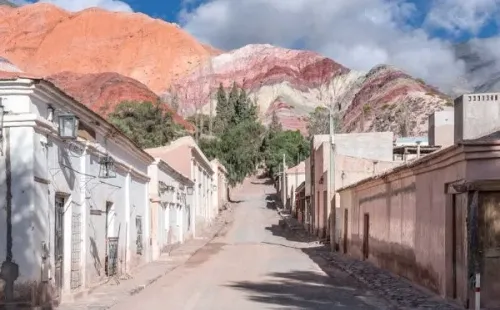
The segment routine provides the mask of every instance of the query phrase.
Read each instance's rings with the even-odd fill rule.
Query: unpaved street
[[[123,301],[112,308],[117,310],[158,309],[240,310],[251,309],[386,309],[388,305],[362,288],[351,278],[339,271],[324,268],[331,276],[327,275],[317,263],[318,259],[310,248],[313,245],[297,240],[277,224],[280,218],[269,199],[269,194],[275,193],[272,186],[263,184],[264,180],[255,180],[245,183],[239,195],[235,195],[232,199],[240,201],[235,207],[233,223],[207,246],[198,252],[184,265],[174,270],[140,293]]]

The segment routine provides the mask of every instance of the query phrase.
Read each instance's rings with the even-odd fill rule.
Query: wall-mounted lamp
[[[214,184],[212,184],[212,191],[215,191],[217,188],[218,187]]]
[[[342,180],[345,179],[346,176],[345,171],[342,171],[341,178]]]
[[[115,162],[114,160],[111,156],[107,155],[103,157],[102,157],[99,162],[100,166],[99,177],[102,178],[114,178],[116,177],[115,166]]]
[[[4,116],[7,112],[6,113],[5,108],[2,102],[2,98],[0,96],[0,141],[4,140],[3,139],[3,135],[4,121]]]
[[[50,105],[48,105],[47,110],[48,111],[47,116],[47,121],[52,122],[53,122],[55,109]]]
[[[59,136],[63,139],[69,139],[73,140],[77,138],[78,124],[78,119],[75,115],[70,113],[65,113],[67,114],[63,114],[59,115],[58,119],[59,123]]]
[[[187,195],[191,196],[192,195],[193,195],[194,190],[193,186],[188,186],[186,190],[187,191]]]

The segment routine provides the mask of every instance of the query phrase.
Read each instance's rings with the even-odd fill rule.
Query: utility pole
[[[286,198],[287,194],[286,179],[286,155],[287,154],[283,153],[283,171],[282,175],[283,183],[282,182],[283,186],[282,196],[283,206],[286,207]]]
[[[329,205],[327,206],[328,214],[330,214],[330,219],[329,223],[330,229],[330,240],[331,250],[334,251],[336,250],[335,244],[336,238],[336,207],[334,203],[335,199],[335,161],[334,154],[335,150],[334,139],[334,128],[335,124],[333,114],[333,104],[329,109],[329,144],[330,142],[329,157],[330,161],[329,168],[329,180],[327,190],[328,199]]]

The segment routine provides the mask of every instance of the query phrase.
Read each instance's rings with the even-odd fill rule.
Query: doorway
[[[369,226],[370,228],[369,219],[369,213],[365,213],[364,215],[363,224],[363,259],[368,259],[369,255]]]
[[[479,208],[478,221],[477,225],[479,234],[478,242],[479,252],[478,259],[480,260],[481,272],[481,306],[487,309],[499,309],[500,307],[500,280],[500,192],[495,191],[489,192],[479,192]]]
[[[116,218],[114,210],[114,204],[107,200],[105,208],[105,246],[106,250],[105,255],[105,273],[107,277],[115,276],[117,272],[118,248],[118,237],[115,237],[115,224]]]
[[[346,208],[344,211],[344,223],[343,230],[344,228],[343,235],[343,252],[346,253],[347,253],[348,249],[347,250],[348,242],[348,211]]]
[[[64,272],[64,208],[66,200],[64,195],[56,194],[55,199],[55,207],[54,238],[54,270],[55,292],[54,300],[60,301],[64,280],[63,276]]]

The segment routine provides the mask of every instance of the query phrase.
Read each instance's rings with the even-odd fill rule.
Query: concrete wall
[[[456,99],[454,104],[455,112],[454,116],[455,130],[454,142],[470,139],[475,139],[492,133],[496,131],[500,130],[499,119],[500,121],[500,93],[482,93],[480,94],[470,94],[461,96]]]
[[[439,146],[446,147],[454,144],[454,109],[450,107],[442,111],[437,111],[429,116],[429,127],[428,131],[429,137],[429,145],[434,146]]]

